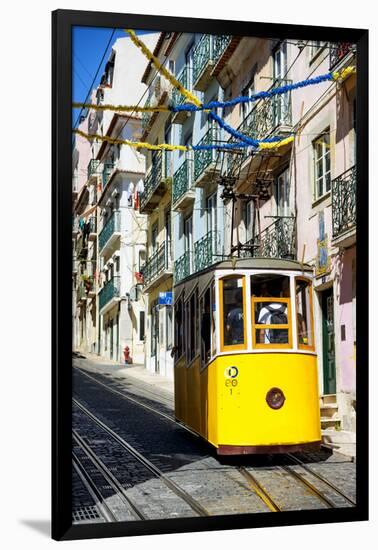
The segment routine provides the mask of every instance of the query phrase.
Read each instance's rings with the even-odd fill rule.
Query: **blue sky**
[[[105,50],[113,31],[113,28],[87,27],[74,27],[72,37],[73,99],[73,101],[80,102],[84,102]],[[105,65],[109,57],[113,45],[117,38],[126,36],[125,32],[121,29],[116,29],[112,40],[108,47],[93,87],[97,87],[104,70]],[[76,122],[80,109],[73,109],[72,124]],[[145,34],[146,31],[137,31],[137,34]]]

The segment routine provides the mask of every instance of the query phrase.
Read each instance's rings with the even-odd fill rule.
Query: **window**
[[[211,352],[212,356],[214,356],[216,352],[216,310],[215,289],[215,284],[216,283],[212,282],[211,287]]]
[[[315,200],[320,198],[331,190],[331,171],[330,148],[330,136],[329,129],[328,129],[313,142],[314,156],[315,184]]]
[[[296,278],[296,311],[297,321],[298,343],[298,347],[306,349],[314,347],[313,337],[312,318],[311,282],[301,278]]]
[[[221,333],[222,348],[231,347],[234,349],[246,349],[245,318],[245,303],[244,276],[232,276],[220,280],[220,292],[222,300],[221,321],[222,335]]]
[[[158,227],[157,222],[152,226],[151,233],[151,254],[153,254],[157,249],[157,243]]]
[[[183,300],[181,296],[177,303],[175,310],[175,336],[176,356],[176,360],[180,359],[184,352],[184,347],[183,316]]]
[[[156,299],[151,305],[151,356],[155,356],[157,352],[157,345],[159,337],[159,307]]]
[[[242,90],[242,96],[247,97],[251,97],[255,92],[255,77],[256,67],[253,68],[251,77],[248,83]],[[249,102],[240,104],[241,112],[241,118],[243,121],[251,111],[256,104],[253,102]]]
[[[280,275],[264,275],[252,275],[251,284],[252,322],[253,340],[253,344],[255,348],[262,348],[267,346],[274,347],[291,347],[290,282],[289,277]]]
[[[313,58],[326,46],[327,42],[323,41],[313,41],[311,45],[311,58]]]
[[[171,260],[172,256],[171,230],[171,214],[170,205],[165,211],[164,215],[165,235],[165,247],[166,261],[168,262]]]
[[[278,176],[276,179],[276,198],[277,212],[277,216],[290,216],[290,193],[289,172],[288,168],[280,174]]]
[[[145,313],[144,311],[140,311],[139,314],[139,339],[140,341],[144,341],[145,337]]]
[[[194,272],[193,263],[193,220],[192,215],[184,220],[184,246],[185,252],[189,257],[189,272],[192,273]]]
[[[173,309],[171,305],[167,305],[166,308],[166,349],[169,350],[172,348],[173,326],[172,323],[172,313]]]
[[[253,229],[254,213],[254,202],[251,200],[247,202],[242,200],[242,217],[244,225],[245,237],[245,242],[250,241],[253,237],[253,233],[254,233]]]
[[[186,320],[186,340],[187,344],[186,349],[187,360],[189,364],[193,360],[196,355],[197,347],[197,329],[198,325],[197,316],[197,310],[198,292],[196,289],[191,295],[189,299],[185,304]]]
[[[205,292],[200,301],[201,315],[200,333],[201,335],[201,358],[202,364],[206,364],[210,360],[211,356],[211,327],[210,323],[211,317],[211,302],[210,287]]]

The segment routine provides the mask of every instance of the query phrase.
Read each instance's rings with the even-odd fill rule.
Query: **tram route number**
[[[224,372],[224,377],[225,375],[226,379],[225,383],[226,387],[236,387],[238,384],[238,380],[236,379],[237,377],[239,372],[237,367],[235,366],[230,366],[232,367],[227,367]]]

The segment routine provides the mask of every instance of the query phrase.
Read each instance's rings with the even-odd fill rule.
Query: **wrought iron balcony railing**
[[[89,179],[92,175],[97,174],[99,173],[99,169],[100,161],[96,159],[91,159],[89,162],[87,169],[87,179]]]
[[[179,283],[179,282],[187,277],[192,274],[193,270],[192,261],[193,263],[192,251],[188,250],[182,255],[174,262],[174,280],[175,284]]]
[[[221,251],[221,237],[219,231],[209,231],[206,235],[194,243],[194,268],[196,272],[200,271],[210,266],[217,261],[221,261],[223,257]]]
[[[140,211],[144,211],[143,210],[151,198],[155,191],[161,183],[163,178],[163,151],[154,152],[154,157],[152,165],[150,170],[146,176],[144,182],[144,190],[140,196]],[[167,157],[164,154],[164,169],[165,169]]]
[[[165,271],[170,270],[170,258],[168,254],[167,248],[165,243],[162,243],[157,250],[146,262],[141,269],[144,279],[144,286],[148,286],[154,280]]]
[[[191,159],[186,159],[180,167],[176,171],[173,176],[172,197],[172,203],[174,204],[186,193],[192,188],[191,167]]]
[[[120,276],[113,276],[105,285],[100,291],[99,296],[99,308],[100,310],[114,298],[120,298]]]
[[[352,43],[346,42],[340,42],[336,43],[330,43],[330,58],[329,65],[330,71],[334,69],[349,53],[353,50],[354,46]]]
[[[96,233],[97,231],[97,220],[95,216],[93,216],[89,218],[87,223],[88,225],[88,233],[91,234]]]
[[[246,115],[236,130],[254,139],[264,139],[279,129],[284,132],[289,132],[292,125],[292,112],[291,91],[287,93],[267,99],[262,99],[255,103],[251,111]],[[248,155],[248,150],[242,150],[242,154],[232,155],[227,155],[227,175],[236,174],[239,168],[244,162]],[[293,80],[283,79],[274,82],[270,89],[291,84]],[[229,142],[235,142],[235,138],[231,138]]]
[[[106,162],[103,166],[102,177],[102,185],[104,190],[109,180],[111,174],[114,168],[114,163],[110,162]]]
[[[203,88],[203,84],[200,82],[203,77],[207,77],[211,71],[211,69],[216,63],[226,48],[232,37],[228,35],[223,35],[215,36],[208,34],[204,34],[195,48],[193,55],[193,87],[199,89]]]
[[[83,234],[79,237],[79,238],[77,242],[76,252],[78,260],[79,259],[85,259],[86,256],[88,251],[88,247],[87,236]]]
[[[191,80],[190,69],[189,65],[185,65],[179,73],[177,77],[178,82],[186,89],[191,90],[192,86]],[[172,94],[172,100],[174,105],[181,105],[187,101],[184,95],[183,95],[174,87]]]
[[[262,233],[251,239],[244,244],[240,254],[241,257],[260,257],[269,258],[292,259],[296,259],[296,237],[295,230],[296,226],[294,217],[279,217],[271,224],[261,232]]]
[[[203,150],[194,152],[194,181],[196,181],[208,167],[212,165],[216,161],[218,153],[214,148],[210,150]],[[212,125],[203,137],[198,143],[198,145],[206,145],[213,144],[217,142],[219,138],[219,129],[213,126]]]
[[[332,224],[333,238],[337,237],[353,228],[356,224],[356,166],[353,166],[332,181]]]
[[[102,250],[113,234],[121,231],[121,222],[120,211],[114,211],[110,218],[107,221],[105,225],[101,231],[99,235],[99,250]]]

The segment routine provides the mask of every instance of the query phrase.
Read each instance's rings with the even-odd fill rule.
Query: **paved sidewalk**
[[[174,385],[173,380],[170,380],[158,374],[149,372],[142,364],[130,365],[126,365],[115,361],[111,361],[92,353],[83,353],[79,352],[83,357],[73,356],[76,362],[85,366],[85,362],[89,362],[88,367],[93,367],[95,371],[111,374],[118,378],[130,378],[153,387],[159,390],[166,392],[172,397],[174,393]]]

